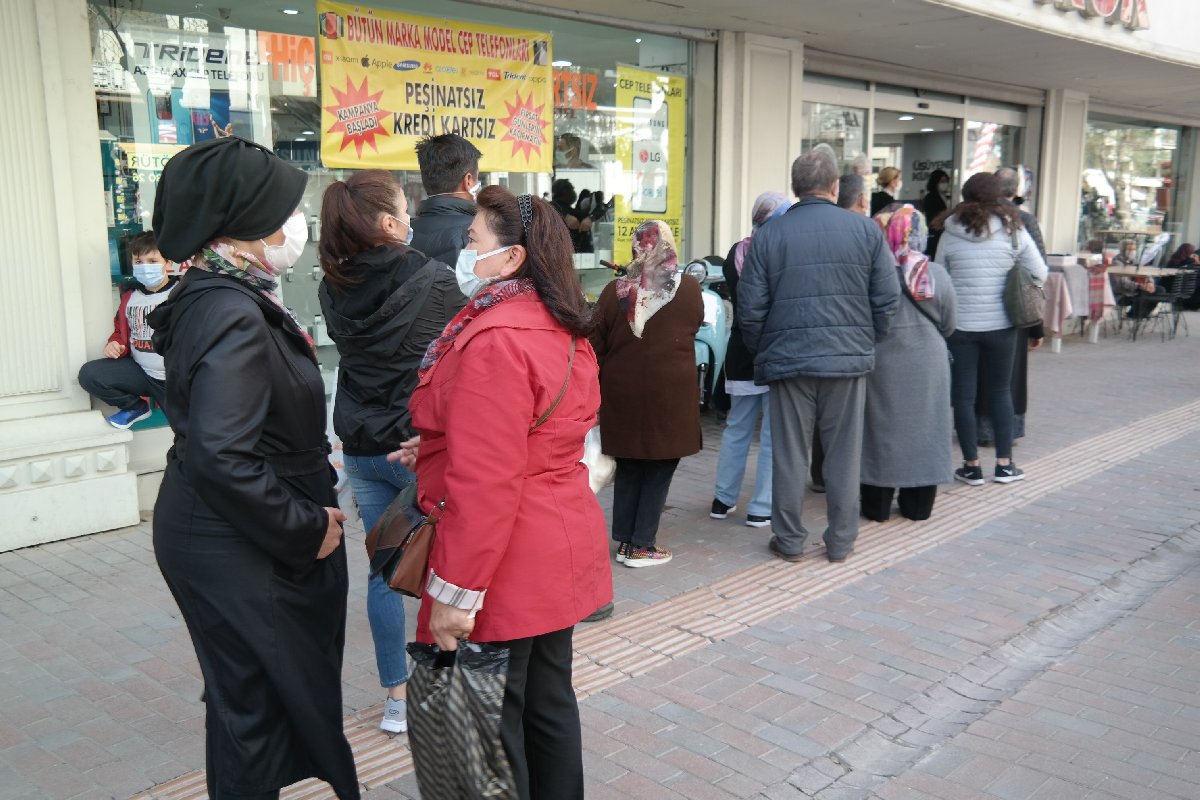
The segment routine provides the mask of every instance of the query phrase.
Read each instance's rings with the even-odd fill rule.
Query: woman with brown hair
[[[409,408],[420,437],[416,466],[420,508],[428,510],[444,502],[417,625],[417,641],[453,651],[461,638],[502,645],[510,651],[499,732],[521,798],[571,800],[583,797],[581,729],[572,682],[572,636],[574,624],[612,599],[612,581],[604,539],[605,519],[580,461],[585,434],[593,426],[600,401],[597,360],[586,337],[592,322],[575,270],[569,233],[554,208],[540,199],[491,185],[478,194],[478,211],[455,270],[460,289],[471,299],[427,351]],[[399,460],[414,464],[414,443],[408,443]]]
[[[418,382],[417,370],[427,347],[466,302],[457,287],[452,270],[408,246],[413,233],[404,192],[388,171],[365,169],[330,185],[324,193],[319,257],[325,274],[318,291],[322,311],[341,358],[332,424],[343,445],[345,468],[365,530],[370,530],[399,492],[416,478],[408,469],[385,458],[414,433],[407,403]],[[405,684],[407,679],[404,601],[377,576],[368,580],[367,608],[381,686],[388,690],[380,727],[389,734],[406,731]]]
[[[963,202],[941,219],[944,229],[934,261],[943,265],[949,274],[957,299],[957,326],[949,341],[952,356],[952,401],[956,430],[964,461],[953,477],[971,486],[985,483],[978,455],[976,397],[980,371],[984,372],[995,436],[996,460],[993,480],[1002,484],[1023,480],[1024,474],[1012,461],[1014,410],[1011,386],[1018,335],[1005,310],[1003,298],[1008,271],[1018,266],[1028,270],[1035,280],[1045,280],[1048,270],[1032,238],[1023,226],[1017,207],[1004,198],[1000,179],[991,173],[977,173],[967,180],[962,189]]]
[[[673,476],[681,458],[698,453],[702,446],[694,341],[704,316],[700,285],[695,279],[679,271],[674,239],[669,227],[658,219],[639,224],[633,236],[633,258],[626,276],[610,283],[602,292],[595,309],[596,326],[591,339],[600,361],[602,402],[600,413],[602,451],[616,459],[612,537],[618,544],[617,561],[630,568],[662,565],[672,560],[671,550],[657,545],[657,532]]]

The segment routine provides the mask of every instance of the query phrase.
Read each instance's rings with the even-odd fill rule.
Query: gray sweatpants
[[[801,521],[810,454],[810,440],[815,426],[819,433],[825,456],[824,465],[828,526],[823,536],[829,557],[843,557],[852,549],[858,531],[860,492],[860,468],[866,377],[853,378],[794,378],[771,383],[770,399],[772,420],[773,474],[772,528],[782,551],[788,554],[800,554],[808,534]]]

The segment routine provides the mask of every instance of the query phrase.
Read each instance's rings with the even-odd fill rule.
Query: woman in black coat
[[[346,559],[325,434],[325,392],[311,341],[273,294],[277,274],[297,261],[307,236],[303,217],[295,213],[307,178],[255,143],[231,136],[194,145],[172,157],[161,174],[153,223],[162,253],[193,263],[170,298],[151,315],[156,350],[165,356],[167,392],[175,438],[155,508],[153,537],[157,561],[191,634],[205,684],[207,785],[210,798],[277,799],[281,787],[313,776],[328,782],[341,800],[360,797],[353,757],[342,729],[341,671],[347,602]]]

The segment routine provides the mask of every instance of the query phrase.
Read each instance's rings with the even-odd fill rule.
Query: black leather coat
[[[328,525],[324,507],[336,505],[325,434],[325,396],[313,349],[283,310],[237,279],[192,268],[169,299],[151,314],[155,347],[165,358],[170,423],[175,435],[154,513],[154,547],[159,566],[188,626],[204,678],[207,716],[209,795],[264,793],[311,776],[327,780],[342,799],[360,797],[353,758],[342,730],[341,672],[348,586],[344,544],[322,561],[316,558]]]

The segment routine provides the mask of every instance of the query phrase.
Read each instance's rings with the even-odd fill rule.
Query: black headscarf
[[[159,182],[153,215],[153,226],[161,253],[170,260],[180,262],[192,258],[205,244],[220,236],[253,242],[277,231],[300,204],[307,178],[305,173],[283,161],[267,148],[236,136],[228,136],[190,146],[168,159]]]

